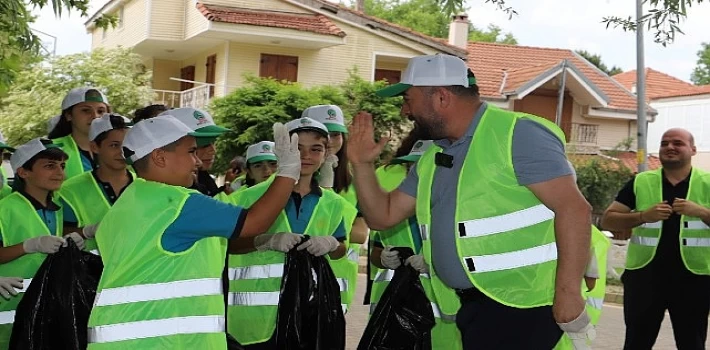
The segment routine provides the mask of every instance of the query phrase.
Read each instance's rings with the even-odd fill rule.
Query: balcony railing
[[[154,98],[153,103],[159,104],[163,104],[171,108],[188,107],[203,109],[207,106],[211,98],[210,95],[210,89],[215,85],[211,84],[205,84],[183,91],[159,90],[153,90],[154,94]]]
[[[572,123],[570,133],[570,137],[569,142],[571,143],[596,145],[598,141],[598,135],[599,125],[584,124],[576,123]]]

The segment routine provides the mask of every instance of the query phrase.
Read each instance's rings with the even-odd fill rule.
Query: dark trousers
[[[626,327],[625,350],[648,350],[652,348],[657,338],[662,321],[665,315],[665,311],[668,310],[673,329],[677,350],[704,350],[707,336],[708,318],[710,307],[710,276],[703,276],[695,275],[681,267],[672,273],[662,272],[649,266],[636,270],[626,270],[622,276],[622,281],[624,285],[624,316]]]
[[[470,289],[459,293],[462,305],[456,317],[456,322],[462,336],[463,349],[468,350],[515,349],[548,350],[553,348],[559,341],[563,333],[554,320],[551,306],[540,307],[527,309],[519,309],[503,305],[489,298],[476,289]]]

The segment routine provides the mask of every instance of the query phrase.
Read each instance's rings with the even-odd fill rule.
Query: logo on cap
[[[265,152],[271,152],[271,148],[270,145],[266,144],[265,143],[262,147],[262,151]]]
[[[301,124],[304,125],[310,125],[311,123],[311,121],[310,120],[306,118],[302,118],[300,121]]]
[[[197,121],[197,125],[200,125],[209,122],[205,115],[202,113],[198,111],[194,111],[193,116]]]
[[[416,151],[420,150],[423,145],[423,142],[420,141],[416,143],[414,147],[414,151]]]
[[[337,118],[337,114],[335,110],[331,108],[327,110],[327,115],[326,120],[336,120]]]

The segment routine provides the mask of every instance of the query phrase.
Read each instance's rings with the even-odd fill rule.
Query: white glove
[[[423,255],[413,255],[411,256],[405,260],[405,265],[408,265],[412,267],[420,273],[429,273],[429,268],[424,259]]]
[[[587,313],[585,308],[582,313],[573,321],[566,323],[558,323],[558,325],[569,337],[572,341],[575,350],[591,350],[591,343],[596,337],[596,331]]]
[[[72,232],[64,236],[66,238],[72,239],[76,245],[79,250],[83,250],[85,246],[85,241],[78,232]],[[65,243],[61,246],[65,247],[68,245],[68,241],[67,243],[65,239]]]
[[[401,265],[401,262],[398,251],[392,250],[393,246],[387,246],[381,253],[380,258],[382,266],[393,270],[397,268]]]
[[[338,157],[335,155],[330,155],[326,157],[326,158],[323,164],[320,168],[320,172],[319,183],[320,186],[326,188],[332,188],[334,184],[334,179],[335,175],[334,170],[338,165]]]
[[[13,296],[17,295],[19,293],[17,289],[23,289],[24,285],[23,284],[23,278],[13,277],[0,277],[0,294],[4,298],[9,300]]]
[[[590,258],[587,265],[586,271],[584,275],[586,277],[594,278],[598,279],[600,277],[599,275],[599,271],[597,259],[596,257],[594,248],[592,246],[590,253]]]
[[[298,134],[294,133],[289,139],[289,134],[287,128],[281,123],[275,123],[273,126],[274,138],[275,142],[274,149],[274,153],[278,159],[277,176],[287,177],[298,181],[300,177],[301,166],[300,153],[298,146]]]
[[[47,235],[42,236],[29,239],[23,242],[23,248],[26,253],[39,253],[52,254],[57,252],[62,245],[66,242],[64,238],[55,236]]]
[[[97,224],[90,225],[86,225],[86,226],[82,228],[82,233],[84,237],[88,239],[92,239],[95,238],[96,233],[98,229],[99,223],[95,223]]]
[[[274,234],[262,234],[254,238],[254,246],[258,251],[271,250],[283,252],[286,253],[302,241],[302,236],[294,233],[276,233]]]
[[[297,250],[300,251],[305,249],[311,254],[315,256],[322,256],[328,253],[335,251],[339,247],[340,243],[337,239],[331,236],[316,236],[309,239],[309,240],[298,246]]]

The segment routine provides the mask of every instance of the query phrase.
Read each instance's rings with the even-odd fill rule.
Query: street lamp
[[[636,50],[637,66],[636,70],[637,76],[636,88],[637,106],[637,154],[638,174],[647,170],[647,159],[646,155],[647,149],[647,129],[646,106],[645,96],[646,92],[646,78],[645,73],[643,25],[642,21],[643,15],[643,0],[636,0]]]

